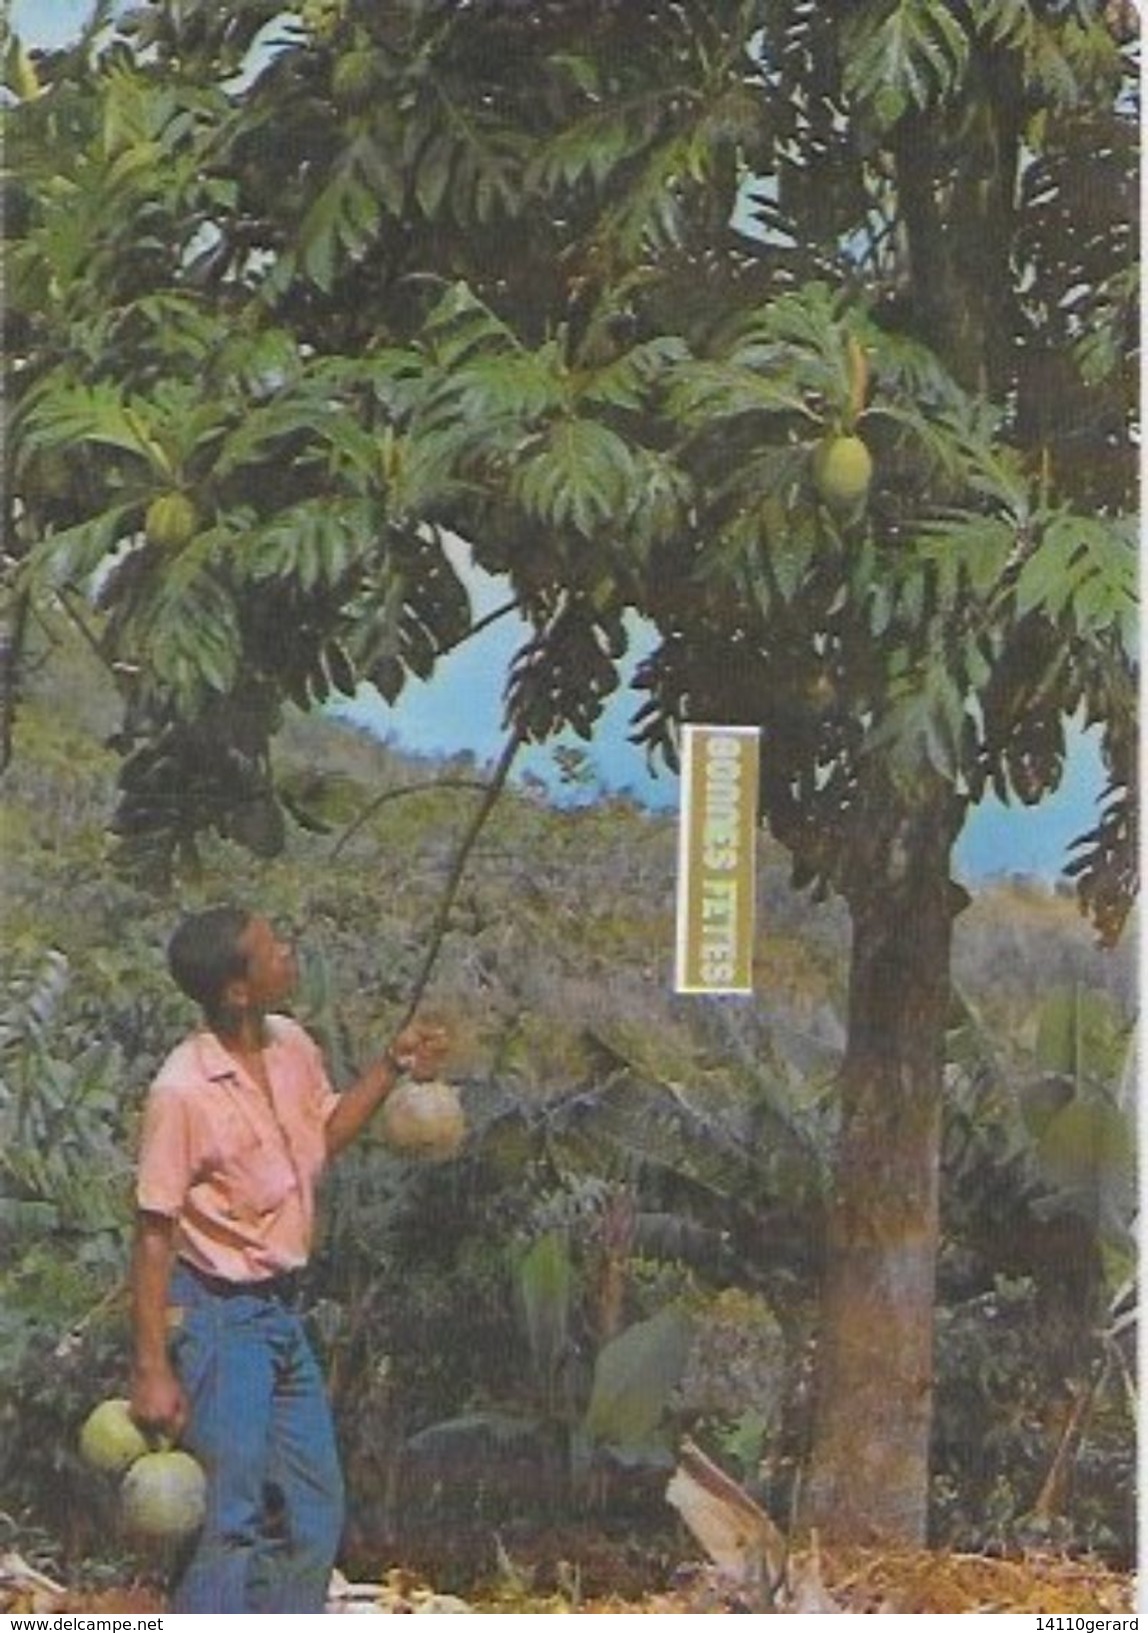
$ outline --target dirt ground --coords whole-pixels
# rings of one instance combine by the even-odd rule
[[[827,1599],[817,1608],[848,1613],[959,1613],[1125,1614],[1136,1610],[1136,1580],[1094,1561],[1036,1554],[1010,1559],[925,1551],[882,1552],[854,1549],[793,1556],[790,1579],[795,1589],[808,1589],[812,1580]],[[599,1561],[588,1593],[579,1561],[561,1560],[554,1571],[506,1559],[501,1574],[463,1594],[441,1592],[421,1573],[400,1567],[387,1568],[378,1582],[337,1582],[329,1608],[332,1612],[402,1614],[421,1611],[580,1614],[718,1614],[767,1608],[699,1563],[673,1566],[661,1588],[637,1587],[621,1558],[615,1560],[617,1591],[601,1591],[609,1562]],[[72,1591],[35,1571],[21,1573],[19,1556],[0,1556],[0,1613],[163,1611],[162,1593],[142,1582],[90,1592]]]

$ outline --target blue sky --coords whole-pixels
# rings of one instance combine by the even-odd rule
[[[503,742],[501,688],[509,658],[523,637],[521,627],[505,620],[446,660],[431,683],[410,682],[395,709],[366,693],[345,712],[360,723],[412,749],[432,754],[471,750],[481,762],[495,758]],[[1062,790],[1033,810],[1006,807],[990,798],[973,814],[960,841],[957,860],[962,874],[970,880],[1012,871],[1052,878],[1061,869],[1070,841],[1093,824],[1103,776],[1096,739],[1077,734]],[[667,808],[677,804],[676,780],[663,769],[651,780],[642,754],[626,741],[630,717],[639,699],[626,689],[610,700],[592,747],[594,768],[602,785],[611,790],[629,789],[652,805]],[[54,46],[74,37],[91,12],[90,0],[11,0],[10,13],[15,30],[31,45]],[[552,745],[527,754],[520,764],[557,788],[558,781]],[[475,590],[477,610],[483,612],[500,597],[494,585]],[[560,742],[586,747],[571,735]]]
[[[29,44],[43,46],[56,46],[75,38],[92,11],[91,0],[10,0],[10,12],[14,29]]]
[[[369,689],[339,712],[400,745],[425,753],[473,752],[480,763],[495,760],[503,744],[501,685],[509,659],[524,636],[520,625],[505,619],[446,659],[430,683],[410,682],[394,708],[387,705]],[[1096,823],[1096,797],[1104,782],[1095,732],[1073,737],[1068,770],[1060,790],[1037,807],[1006,806],[991,796],[971,815],[957,847],[958,874],[969,882],[999,874],[1020,873],[1051,879],[1061,871],[1071,841]],[[587,750],[599,784],[611,791],[627,791],[649,805],[664,809],[677,807],[677,780],[659,764],[657,779],[649,777],[644,754],[628,742],[629,720],[641,697],[627,687],[610,699],[591,746],[569,733],[557,741]],[[529,770],[562,795],[551,745],[530,750],[519,762],[518,776]]]
[[[410,681],[395,707],[388,706],[369,688],[339,712],[399,745],[426,753],[473,752],[480,763],[495,760],[506,738],[502,720],[502,685],[511,657],[524,638],[524,626],[509,617],[493,625],[444,660],[431,682]],[[969,882],[999,874],[1020,873],[1051,879],[1061,871],[1071,841],[1096,824],[1096,799],[1105,781],[1095,732],[1072,734],[1068,769],[1060,790],[1035,808],[1005,805],[991,796],[973,812],[958,843],[956,859],[960,875]],[[676,808],[678,794],[677,779],[659,763],[656,779],[648,773],[645,754],[628,741],[631,717],[642,698],[627,686],[610,698],[591,745],[568,733],[557,742],[581,748],[590,755],[598,784],[611,792],[627,791],[654,808]],[[524,753],[517,769],[541,777],[559,797],[570,797],[560,782],[551,744]],[[506,601],[506,590],[493,579],[468,573],[476,616],[483,616]],[[644,650],[641,635],[637,632],[630,667]]]

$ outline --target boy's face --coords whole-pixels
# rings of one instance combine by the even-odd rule
[[[257,916],[251,919],[239,938],[238,946],[246,961],[246,971],[234,984],[247,1005],[262,1011],[272,1009],[295,989],[297,977],[297,965],[292,945],[277,935],[267,919]]]

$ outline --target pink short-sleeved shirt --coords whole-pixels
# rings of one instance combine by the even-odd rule
[[[326,1159],[326,1123],[337,1102],[318,1047],[301,1026],[284,1016],[267,1019],[268,1043],[264,1053],[272,1102],[212,1032],[202,1030],[185,1039],[164,1062],[149,1092],[144,1115],[137,1185],[138,1208],[176,1220],[176,1254],[199,1269],[232,1282],[258,1281],[303,1266],[310,1252],[315,1214],[315,1186]]]

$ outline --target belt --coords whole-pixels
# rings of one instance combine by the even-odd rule
[[[287,1304],[295,1302],[301,1290],[302,1282],[302,1271],[283,1272],[273,1277],[250,1282],[234,1282],[208,1273],[181,1257],[177,1262],[179,1268],[187,1273],[200,1285],[215,1296],[223,1299],[244,1296],[273,1300]]]

